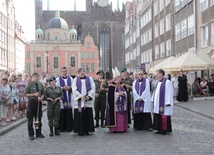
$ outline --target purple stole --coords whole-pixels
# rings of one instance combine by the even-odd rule
[[[85,80],[86,88],[86,93],[87,91],[86,97],[88,94],[88,93],[91,89],[91,84],[90,79],[87,75]],[[80,76],[79,78],[78,76],[76,81],[77,91],[80,93],[82,93],[82,84]],[[81,99],[82,98],[78,99],[78,112],[82,112],[81,103]]]
[[[63,101],[63,105],[64,109],[71,109],[71,93],[69,90],[68,93],[68,99],[67,96],[67,92],[66,94],[67,91],[64,91],[63,89],[63,94],[64,98]],[[63,78],[62,77],[61,75],[59,78],[60,86],[63,87],[65,86],[65,82]],[[68,75],[67,77],[67,84],[70,88],[71,86],[71,79]]]
[[[139,96],[141,96],[141,95],[144,91],[146,87],[146,80],[147,79],[143,78],[141,84],[141,86],[139,80],[136,80],[135,87],[136,91]],[[142,100],[143,101],[138,102],[140,101],[136,101],[135,104],[135,113],[142,113],[144,110],[144,101]]]
[[[161,84],[160,89],[159,104],[159,114],[163,115],[164,114],[165,100],[165,85],[167,80],[168,79],[164,78]],[[157,81],[155,88],[155,92],[156,92],[156,88],[157,88],[158,83]]]
[[[120,113],[125,113],[123,112],[127,111],[127,100],[125,96],[121,96],[115,95],[119,97],[116,98],[116,111]],[[121,91],[121,87],[122,86],[118,85],[116,87],[116,93],[119,93]]]

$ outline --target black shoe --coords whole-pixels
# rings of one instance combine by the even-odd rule
[[[55,128],[55,135],[59,136],[60,134],[57,128]]]
[[[53,127],[50,127],[50,132],[49,136],[52,137],[53,135]]]
[[[29,138],[30,140],[34,140],[34,136],[30,136]]]
[[[96,123],[95,128],[98,128],[99,127],[99,123]]]
[[[78,136],[83,136],[85,134],[78,133]]]
[[[85,135],[89,135],[89,132],[85,132]]]
[[[41,138],[45,138],[45,137],[42,133],[38,135],[35,137]]]
[[[105,125],[103,124],[100,125],[102,126],[100,127],[105,128]]]

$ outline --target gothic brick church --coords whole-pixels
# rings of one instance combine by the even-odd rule
[[[90,35],[93,38],[95,46],[97,46],[99,55],[99,68],[104,70],[106,72],[111,72],[112,67],[117,66],[119,70],[120,68],[124,67],[125,59],[124,53],[125,47],[125,35],[124,31],[125,15],[125,9],[123,4],[121,9],[112,10],[112,3],[109,3],[108,0],[98,0],[94,3],[93,0],[86,0],[86,11],[59,11],[60,15],[60,18],[64,19],[67,23],[69,29],[75,29],[77,33],[77,40],[83,43],[86,36]],[[35,0],[35,25],[37,29],[39,25],[42,30],[53,28],[63,28],[61,21],[56,23],[54,22],[50,23],[50,20],[55,16],[56,10],[43,10],[42,6],[43,0]],[[47,39],[49,34],[45,33],[43,37]],[[75,0],[73,5],[76,5],[76,0]],[[118,0],[118,5],[120,1]],[[73,7],[76,8],[76,6]]]

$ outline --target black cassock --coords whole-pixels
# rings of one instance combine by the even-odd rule
[[[180,75],[178,78],[179,85],[179,89],[177,99],[179,102],[184,101],[184,102],[188,101],[187,85],[187,76],[186,75],[182,75],[182,78]]]

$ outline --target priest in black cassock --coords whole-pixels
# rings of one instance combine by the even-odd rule
[[[154,108],[153,113],[154,111],[153,128],[153,129],[158,131],[156,133],[166,135],[164,134],[168,133],[172,132],[171,120],[171,116],[173,113],[173,87],[172,82],[168,80],[165,76],[165,72],[163,69],[159,69],[156,73],[157,80],[155,86],[155,87],[152,98],[151,100],[152,100],[154,104]]]
[[[61,88],[63,92],[63,100],[61,100],[60,106],[61,110],[60,114],[59,127],[60,132],[65,132],[63,131],[71,132],[73,129],[73,121],[72,104],[72,86],[73,78],[67,75],[67,69],[66,67],[62,67],[61,70],[61,76],[60,76],[56,79],[57,83],[57,86],[61,87]]]
[[[188,101],[188,97],[187,88],[188,90],[187,85],[187,76],[183,74],[183,71],[181,71],[179,76],[178,77],[178,83],[179,81],[178,87],[179,87],[177,99],[179,102],[184,101],[184,102]]]
[[[79,68],[78,71],[78,75],[74,80],[72,86],[74,102],[74,133],[78,133],[79,136],[88,135],[89,135],[89,132],[94,132],[95,130],[94,128],[93,111],[95,96],[95,85],[94,81],[91,77],[87,76],[84,68]]]

